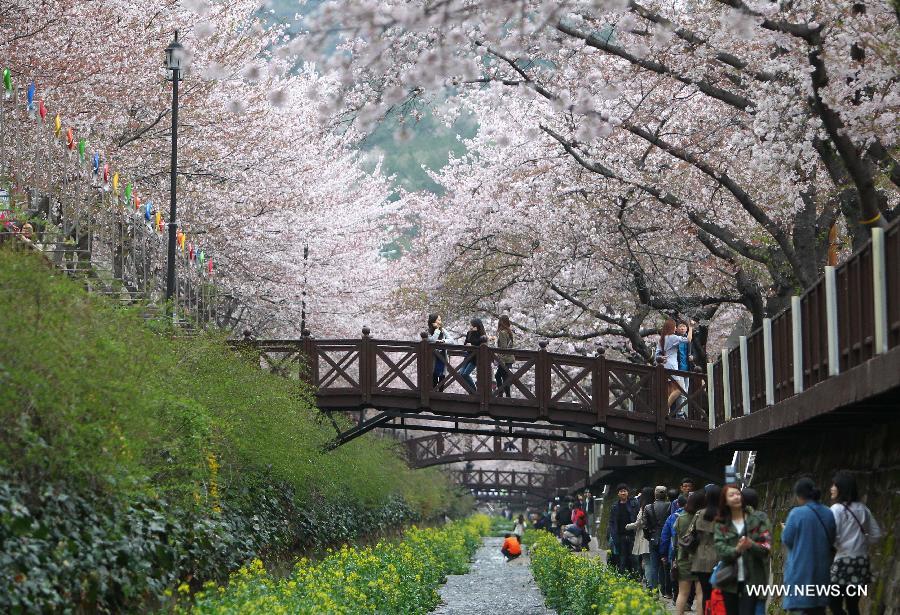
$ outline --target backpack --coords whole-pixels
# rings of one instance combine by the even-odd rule
[[[662,530],[668,515],[664,514],[661,523],[656,510],[657,501],[645,506],[643,512],[643,531],[644,537],[650,544],[651,550],[657,551],[661,540],[661,536]],[[652,524],[647,522],[652,520]]]
[[[705,604],[704,615],[727,615],[724,600],[724,598],[720,589],[713,589],[710,598],[706,600]]]

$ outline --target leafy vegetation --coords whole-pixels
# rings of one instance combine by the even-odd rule
[[[410,529],[401,541],[384,543],[358,549],[345,546],[317,563],[302,559],[297,562],[291,575],[285,578],[275,578],[268,574],[259,560],[239,570],[225,587],[217,587],[211,582],[197,596],[191,612],[201,614],[254,613],[320,613],[339,614],[400,613],[404,614],[427,613],[439,603],[437,586],[444,581],[447,574],[464,574],[468,569],[468,563],[480,543],[480,537],[490,531],[490,522],[486,516],[477,515],[464,521],[450,523],[442,528]]]
[[[587,613],[608,613],[618,615],[665,615],[666,611],[661,603],[643,590],[639,583],[627,577],[620,575],[596,558],[584,557],[570,552],[551,534],[546,532],[536,533],[526,533],[525,542],[533,541],[530,548],[531,564],[535,580],[545,596],[548,605],[557,610],[560,615],[579,615]]]
[[[390,440],[369,435],[328,454],[321,447],[333,434],[331,425],[321,423],[310,393],[301,383],[265,373],[249,358],[234,353],[215,333],[180,338],[158,323],[147,327],[136,309],[123,309],[88,294],[76,283],[50,268],[40,256],[0,248],[0,308],[5,328],[0,347],[0,610],[39,610],[67,604],[109,609],[151,600],[176,578],[197,587],[201,580],[220,578],[250,558],[319,548],[412,520],[443,514],[460,502],[438,471],[411,471]]]
[[[501,516],[490,516],[491,530],[491,535],[496,536],[503,536],[507,533],[512,532],[516,523]]]

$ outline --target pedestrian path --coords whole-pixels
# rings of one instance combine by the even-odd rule
[[[500,552],[503,538],[488,537],[483,540],[483,544],[477,552],[468,574],[449,576],[447,582],[440,590],[442,604],[433,612],[439,615],[492,615],[511,612],[521,615],[551,615],[555,612],[545,606],[543,598],[533,578],[527,553],[508,563]]]

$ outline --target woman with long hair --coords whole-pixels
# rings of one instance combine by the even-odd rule
[[[702,590],[696,574],[692,570],[692,561],[695,556],[696,545],[692,542],[689,547],[683,545],[695,531],[698,514],[704,507],[706,503],[706,494],[702,491],[694,491],[688,496],[683,513],[676,519],[674,529],[676,540],[676,556],[674,562],[678,583],[678,593],[676,601],[676,615],[683,615],[693,585],[697,596],[702,596]]]
[[[691,571],[696,575],[702,589],[702,599],[700,613],[705,613],[705,602],[711,597],[712,587],[710,583],[710,575],[718,560],[714,543],[715,521],[718,514],[718,507],[722,489],[717,485],[711,484],[705,488],[706,500],[706,507],[698,513],[695,524],[697,548],[691,563]]]
[[[515,361],[514,355],[507,353],[496,355],[497,361],[497,369],[494,376],[498,388],[497,395],[511,398],[511,389],[509,383],[504,386],[504,382],[510,377],[512,373],[511,369]],[[508,315],[501,315],[498,320],[497,339],[497,345],[498,349],[505,350],[512,348],[514,344],[514,336],[511,327],[511,323]]]
[[[514,527],[513,533],[521,544],[523,537],[526,524],[524,516],[521,513],[518,517]]]
[[[430,342],[437,343],[445,343],[449,342],[442,325],[442,320],[439,314],[431,313],[428,317],[428,338]],[[433,376],[432,380],[434,390],[444,379],[447,360],[446,350],[436,350],[434,360]]]
[[[470,327],[465,338],[464,345],[474,346],[476,350],[467,355],[462,364],[459,373],[467,385],[468,392],[474,394],[477,390],[476,383],[470,375],[477,367],[477,347],[481,344],[481,340],[486,338],[486,333],[482,320],[476,317],[470,320]]]
[[[882,538],[882,530],[867,506],[860,501],[856,480],[850,472],[838,471],[833,478],[830,493],[833,503],[831,509],[836,525],[835,558],[830,570],[831,583],[841,586],[840,595],[831,597],[829,601],[830,607],[834,615],[859,615],[859,596],[854,592],[847,592],[846,588],[850,585],[867,585],[871,580],[870,564],[868,553],[868,547],[875,544]]]
[[[759,601],[757,597],[749,594],[747,586],[762,585],[768,583],[772,536],[768,521],[756,512],[745,507],[739,485],[731,483],[724,486],[721,492],[714,536],[716,552],[723,566],[730,568],[727,574],[721,567],[717,576],[717,586],[723,594],[727,615],[754,615]]]
[[[679,366],[678,359],[678,348],[680,343],[691,343],[693,335],[692,323],[688,323],[686,336],[675,335],[676,325],[674,319],[666,319],[660,331],[660,336],[656,351],[656,357],[664,357],[664,368],[671,370],[678,370]],[[668,400],[667,407],[671,407],[674,403],[687,389],[687,382],[683,376],[672,375],[668,383]]]

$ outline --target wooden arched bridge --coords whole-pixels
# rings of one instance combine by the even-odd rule
[[[356,426],[338,433],[330,447],[336,447],[376,428],[458,433],[591,444],[602,441],[712,480],[711,474],[672,458],[672,442],[706,443],[708,435],[708,398],[705,388],[706,375],[607,359],[601,347],[595,356],[572,355],[550,352],[544,340],[537,349],[496,349],[483,341],[478,347],[430,342],[423,331],[419,341],[385,340],[372,337],[369,328],[363,328],[361,339],[317,339],[305,332],[300,340],[244,340],[233,343],[245,352],[256,352],[261,366],[287,377],[299,378],[311,384],[320,410],[359,413]],[[674,413],[667,403],[667,385],[672,375],[684,377],[688,388]],[[494,384],[494,373],[500,355],[513,354],[516,364],[499,387]],[[632,434],[653,440],[654,446],[643,449],[621,434]],[[444,362],[447,376],[438,382],[433,377],[435,361]],[[464,376],[463,366],[474,361],[474,388]]]
[[[426,412],[458,421],[481,416],[510,421],[542,422],[583,432],[603,427],[614,432],[642,434],[661,434],[670,439],[706,442],[708,426],[704,375],[606,359],[601,349],[596,357],[550,353],[542,340],[539,350],[519,349],[501,350],[488,346],[486,342],[477,347],[429,342],[424,331],[419,342],[375,339],[365,327],[361,339],[322,340],[306,335],[301,340],[252,341],[264,364],[274,371],[303,378],[315,389],[318,406],[324,410],[378,409],[382,413],[340,441],[408,415]],[[689,392],[684,401],[685,418],[672,417],[666,400],[669,375],[680,375],[690,380]],[[514,354],[517,363],[502,385],[510,388],[511,397],[504,397],[502,388],[491,386],[499,354]],[[483,384],[472,389],[460,372],[466,361],[476,361],[475,381]],[[446,360],[446,379],[433,385],[434,362]]]
[[[489,435],[435,433],[415,438],[410,438],[404,441],[410,462],[413,467],[420,468],[462,462],[472,462],[489,460],[520,461],[539,463],[579,470],[586,472],[588,468],[588,445],[574,442],[559,442],[532,438]]]
[[[873,229],[872,240],[839,267],[826,267],[826,275],[804,293],[792,298],[791,308],[763,322],[762,328],[743,338],[736,348],[723,350],[721,360],[708,364],[705,373],[683,372],[607,359],[601,349],[595,357],[548,352],[546,341],[537,349],[496,349],[483,342],[477,347],[430,342],[423,331],[419,341],[376,339],[366,327],[358,339],[319,340],[305,332],[300,340],[247,340],[234,343],[257,353],[260,365],[286,376],[303,378],[315,389],[318,407],[326,411],[358,411],[358,424],[338,433],[331,446],[338,446],[375,428],[446,432],[607,445],[618,451],[677,467],[696,477],[715,481],[721,478],[680,461],[673,444],[752,449],[761,440],[789,437],[811,426],[837,426],[879,419],[895,411],[900,391],[900,221],[886,229]],[[667,386],[672,376],[683,376],[688,386],[674,411],[667,406]],[[494,386],[494,371],[500,355],[514,354],[515,365],[500,386]],[[433,377],[436,360],[446,364],[446,377],[438,382]],[[464,375],[463,366],[474,363],[475,387]]]
[[[557,495],[559,490],[567,490],[573,481],[569,472],[547,472],[492,470],[452,470],[447,473],[453,483],[458,484],[471,491],[473,495],[485,497],[518,494],[525,494],[544,499],[549,499]]]

